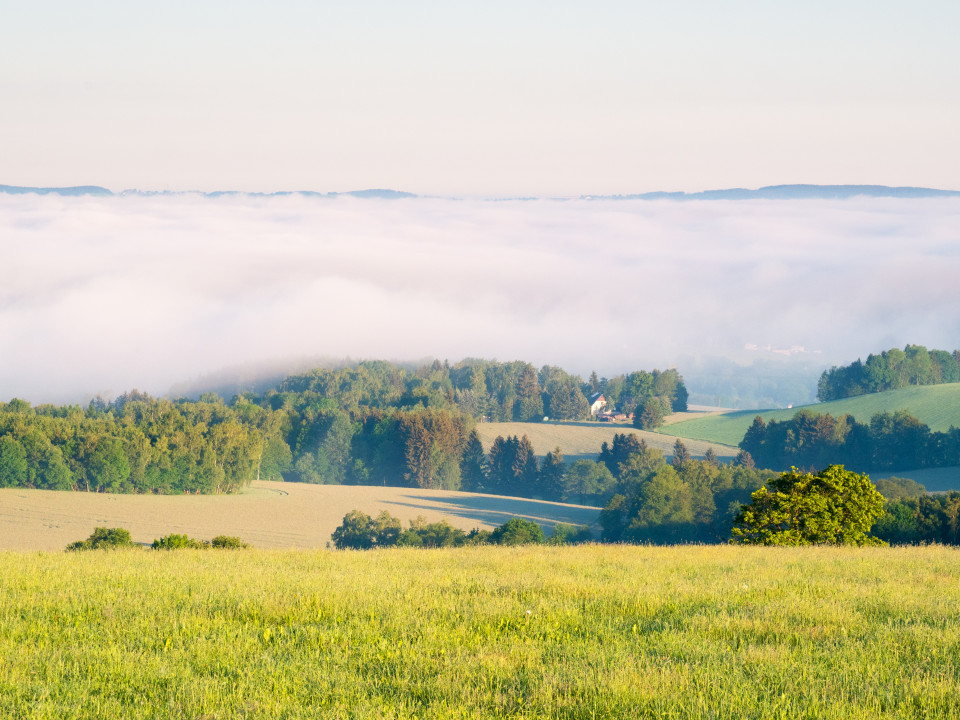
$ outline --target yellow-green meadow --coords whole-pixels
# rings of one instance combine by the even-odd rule
[[[591,545],[571,547],[472,547],[448,550],[317,551],[115,551],[76,553],[0,553],[0,718],[459,718],[520,717],[593,718],[951,718],[960,715],[960,551],[941,547],[852,549],[709,546],[648,547]]]

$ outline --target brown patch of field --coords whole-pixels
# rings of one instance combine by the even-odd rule
[[[479,437],[488,451],[496,436],[528,436],[536,454],[542,456],[559,446],[568,461],[584,458],[596,459],[603,442],[612,443],[615,434],[634,434],[645,440],[649,447],[660,450],[667,456],[671,456],[676,437],[638,430],[627,424],[594,422],[534,423],[481,423],[476,426]],[[692,456],[702,458],[708,448],[712,447],[718,458],[727,462],[735,457],[739,449],[728,446],[704,441],[684,439],[684,443]]]
[[[597,520],[599,508],[479,494],[391,487],[313,485],[263,481],[236,495],[196,496],[118,495],[9,488],[0,489],[0,549],[61,551],[68,543],[88,537],[96,526],[127,528],[136,542],[147,543],[174,532],[208,540],[219,534],[237,536],[259,548],[324,548],[345,514],[356,508],[373,516],[384,510],[406,522],[422,514],[429,523],[445,519],[458,529],[492,529],[516,515],[538,522],[548,530],[557,523],[589,524]]]

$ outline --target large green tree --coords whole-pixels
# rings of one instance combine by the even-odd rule
[[[832,465],[817,474],[800,473],[796,469],[783,473],[752,494],[752,501],[742,509],[735,519],[731,539],[734,543],[772,545],[809,545],[813,544],[858,545],[883,544],[868,533],[874,523],[883,513],[883,498],[867,476],[848,471],[841,465]]]

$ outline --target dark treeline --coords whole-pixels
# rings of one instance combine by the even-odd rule
[[[870,354],[865,363],[860,360],[843,367],[835,367],[823,372],[818,383],[818,399],[823,402],[915,385],[929,385],[960,382],[960,351],[929,350],[925,347],[917,345],[908,345],[902,350],[894,348],[876,355]]]
[[[686,391],[676,370],[631,373],[611,379],[592,377],[588,383],[553,366],[536,369],[528,363],[467,360],[453,366],[438,361],[414,370],[384,362],[363,362],[352,368],[320,369],[287,378],[275,391],[240,394],[227,403],[214,395],[203,395],[199,401],[157,399],[133,390],[111,402],[96,399],[86,407],[32,406],[19,399],[0,405],[0,485],[111,492],[200,493],[231,492],[256,478],[335,484],[376,484],[446,489],[475,489],[556,498],[558,490],[541,488],[533,470],[518,474],[506,471],[499,453],[490,459],[497,474],[489,475],[477,438],[469,432],[477,420],[541,421],[544,417],[572,420],[591,418],[587,395],[608,391],[608,403],[626,412],[654,396],[677,406],[685,406]],[[518,463],[515,452],[509,461],[511,468]]]
[[[807,470],[840,464],[860,472],[916,469],[960,465],[960,429],[952,427],[947,432],[932,432],[929,427],[905,410],[876,413],[868,423],[858,423],[850,414],[835,418],[828,414],[815,414],[805,409],[797,412],[791,420],[766,423],[758,415],[739,445],[759,465],[766,467],[796,467]]]

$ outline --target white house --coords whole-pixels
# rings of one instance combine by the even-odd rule
[[[600,392],[589,395],[588,402],[590,406],[590,413],[595,416],[599,414],[604,407],[606,407],[606,401],[603,395]]]

